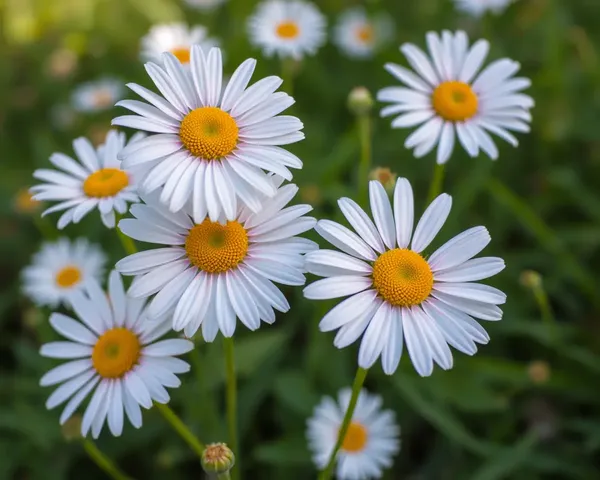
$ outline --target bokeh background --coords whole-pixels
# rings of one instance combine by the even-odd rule
[[[485,322],[492,341],[471,358],[457,352],[452,371],[435,370],[432,377],[423,379],[414,372],[406,353],[395,376],[385,377],[378,363],[372,370],[365,387],[384,396],[384,406],[395,411],[402,430],[402,449],[386,479],[592,479],[600,477],[600,254],[600,3],[596,0],[518,0],[501,15],[474,19],[456,12],[451,0],[366,1],[368,10],[389,12],[395,24],[395,38],[370,61],[347,60],[331,42],[302,64],[293,88],[297,102],[290,111],[305,123],[306,140],[290,147],[305,163],[294,179],[301,187],[301,200],[315,206],[316,216],[340,220],[335,199],[355,195],[359,148],[355,119],[345,104],[351,88],[362,85],[374,91],[395,82],[382,68],[386,60],[405,64],[396,47],[407,40],[423,46],[425,31],[464,28],[472,40],[483,36],[491,41],[490,59],[507,56],[522,62],[522,74],[534,81],[529,93],[535,100],[531,134],[520,136],[518,150],[500,142],[500,158],[496,163],[483,156],[472,160],[457,147],[448,165],[443,189],[455,198],[451,215],[436,244],[469,227],[485,224],[494,239],[484,253],[505,258],[507,269],[489,282],[509,294],[502,322]],[[118,109],[85,115],[72,112],[70,94],[78,84],[108,75],[152,88],[138,57],[140,39],[154,23],[177,21],[206,25],[225,49],[228,74],[249,55],[260,59],[254,79],[282,72],[278,61],[265,59],[247,43],[245,21],[254,8],[255,0],[231,0],[209,15],[189,9],[178,0],[4,0],[0,5],[0,212],[0,479],[101,479],[104,474],[88,459],[73,433],[59,427],[57,411],[48,412],[43,405],[50,391],[38,386],[39,377],[55,363],[38,356],[39,345],[55,337],[48,324],[49,311],[36,308],[21,295],[19,274],[44,238],[58,235],[53,228],[54,215],[45,223],[18,192],[32,184],[33,169],[48,166],[48,156],[55,151],[71,152],[71,140],[82,134],[100,143]],[[240,327],[236,333],[243,479],[315,478],[305,440],[305,421],[321,397],[351,384],[356,366],[357,346],[338,351],[332,346],[333,334],[318,333],[318,319],[332,304],[304,301],[300,288],[285,290],[293,310],[253,334]],[[195,457],[155,411],[146,411],[141,431],[127,425],[121,438],[112,438],[105,429],[97,445],[137,479],[198,479],[204,476]],[[224,370],[221,341],[208,346],[200,341],[189,359],[194,369],[183,377],[183,387],[172,391],[171,405],[204,442],[227,439],[223,408]],[[418,161],[402,146],[408,132],[393,130],[373,112],[373,163],[409,178],[415,190],[417,210],[422,212],[434,164],[434,153]],[[70,237],[84,236],[102,245],[113,263],[125,255],[114,233],[104,229],[95,213],[61,233]],[[318,0],[331,26],[342,9],[362,2],[344,0]],[[541,315],[537,300],[548,297],[551,311]]]

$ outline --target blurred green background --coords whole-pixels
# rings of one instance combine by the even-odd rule
[[[529,93],[536,101],[531,135],[518,135],[522,145],[516,150],[499,140],[500,158],[496,163],[485,157],[471,159],[457,147],[448,167],[443,189],[454,197],[454,207],[436,245],[470,226],[486,225],[494,239],[484,254],[504,257],[508,268],[490,282],[509,294],[503,321],[485,324],[492,341],[471,358],[457,352],[452,371],[435,370],[431,378],[422,379],[414,372],[406,353],[395,376],[385,377],[378,363],[371,372],[365,386],[384,397],[384,406],[395,411],[402,430],[402,449],[386,479],[600,479],[600,254],[600,62],[600,2],[596,0],[518,0],[504,14],[479,20],[456,13],[450,0],[367,1],[369,10],[390,12],[396,27],[395,39],[371,61],[349,61],[330,43],[303,63],[293,86],[297,102],[289,112],[304,121],[306,140],[290,147],[305,163],[294,179],[301,187],[301,200],[313,204],[317,217],[341,220],[335,201],[341,196],[355,196],[359,146],[354,118],[345,107],[350,89],[361,84],[374,91],[395,82],[382,68],[386,60],[406,64],[396,47],[407,40],[423,46],[425,31],[464,28],[472,40],[483,36],[491,41],[490,59],[507,56],[522,62],[522,74],[534,81]],[[152,87],[138,59],[139,40],[153,24],[175,21],[206,25],[225,49],[228,74],[249,55],[260,59],[254,79],[282,72],[278,61],[265,59],[247,43],[244,22],[255,6],[254,0],[231,0],[210,15],[191,10],[177,0],[3,0],[0,4],[1,25],[0,64],[0,209],[0,479],[105,479],[76,441],[67,441],[58,423],[58,410],[47,412],[43,404],[52,389],[38,387],[38,380],[54,363],[37,355],[39,344],[55,338],[47,322],[49,311],[34,308],[20,293],[19,273],[42,242],[35,216],[14,199],[20,189],[32,185],[32,170],[49,165],[47,158],[54,151],[72,152],[70,141],[81,134],[100,142],[118,108],[100,114],[68,115],[70,94],[77,85],[106,75]],[[315,478],[304,437],[305,421],[321,397],[351,384],[356,366],[357,345],[338,352],[332,345],[334,335],[318,333],[318,319],[334,302],[311,303],[301,298],[301,289],[287,289],[292,311],[252,334],[239,327],[236,339],[239,374],[240,462],[245,479]],[[199,462],[154,410],[145,412],[142,430],[126,426],[122,438],[112,438],[106,428],[97,444],[129,474],[138,479],[203,479]],[[171,405],[204,442],[227,440],[223,408],[224,366],[220,339],[210,346],[200,342],[188,360],[194,365],[172,397]],[[390,130],[388,119],[380,120],[374,111],[374,166],[385,166],[414,183],[417,210],[422,212],[434,164],[434,153],[417,161],[402,145],[409,131]],[[78,226],[68,226],[64,233],[72,238],[81,234],[102,245],[113,263],[125,255],[114,233],[103,228],[96,213],[89,215]],[[543,319],[535,299],[545,293],[528,285],[527,269],[539,272],[555,318]],[[360,2],[344,0],[318,0],[331,26],[342,9]]]

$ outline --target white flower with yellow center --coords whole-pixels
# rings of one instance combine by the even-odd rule
[[[111,78],[104,78],[99,80],[80,84],[74,91],[72,95],[72,105],[75,110],[80,112],[91,113],[103,111],[113,108],[117,101],[121,99],[124,91],[123,84],[121,81]]]
[[[122,232],[134,239],[168,246],[131,255],[117,262],[116,268],[125,275],[137,275],[127,293],[135,299],[156,294],[149,307],[149,317],[158,319],[173,312],[173,328],[177,331],[184,330],[186,336],[191,337],[201,325],[204,339],[209,342],[213,341],[219,329],[225,337],[232,337],[236,327],[236,317],[251,330],[259,328],[261,320],[268,323],[276,321],[273,308],[281,312],[289,311],[289,303],[273,282],[289,285],[301,285],[305,283],[303,254],[318,247],[314,242],[296,236],[312,229],[317,220],[303,215],[313,209],[308,205],[298,205],[284,208],[299,190],[294,184],[288,184],[278,190],[275,196],[264,201],[264,208],[257,214],[245,207],[239,209],[234,219],[227,221],[223,215],[215,222],[205,215],[197,217],[190,206],[174,214],[160,204],[157,198],[143,198],[148,205],[134,204],[130,210],[135,219],[123,219],[118,224]],[[279,182],[270,179],[275,187]]]
[[[83,291],[90,282],[100,280],[106,261],[105,256],[99,248],[89,244],[86,239],[80,238],[72,242],[66,238],[62,238],[54,242],[44,243],[41,248],[33,257],[32,264],[25,268],[22,273],[24,293],[39,306],[49,306],[54,308],[61,304],[70,305],[69,298],[73,293]]]
[[[514,0],[453,0],[458,10],[465,12],[473,16],[478,17],[482,16],[488,11],[494,14],[498,14],[504,11]]]
[[[369,369],[380,356],[385,374],[392,374],[398,366],[405,341],[412,362],[420,375],[427,376],[432,373],[434,361],[444,369],[452,368],[453,360],[448,344],[470,356],[477,351],[476,343],[487,343],[489,338],[486,332],[472,317],[492,321],[501,319],[503,311],[496,305],[505,303],[506,295],[498,289],[474,282],[493,276],[505,267],[501,258],[489,257],[473,259],[491,240],[487,229],[481,226],[468,229],[447,242],[430,255],[425,257],[424,252],[444,224],[451,207],[451,197],[446,194],[439,195],[425,211],[413,232],[414,209],[412,188],[405,178],[397,180],[393,198],[393,209],[382,185],[376,181],[369,182],[370,203],[374,221],[351,199],[341,198],[338,203],[342,212],[356,233],[337,223],[321,219],[315,228],[320,235],[343,252],[320,250],[306,255],[306,269],[311,273],[328,278],[316,281],[304,289],[305,298],[314,299],[349,297],[332,309],[320,322],[321,331],[339,330],[334,341],[335,347],[342,348],[354,342],[364,333],[359,350],[358,365]]]
[[[337,455],[336,479],[341,480],[357,480],[373,478],[380,478],[383,474],[383,469],[391,467],[394,455],[400,450],[400,428],[396,423],[394,413],[390,410],[382,410],[382,400],[380,396],[369,394],[364,388],[359,394],[357,404],[345,438]],[[326,466],[337,439],[338,433],[351,396],[351,389],[340,390],[337,403],[332,397],[325,397],[315,408],[313,416],[308,420],[307,436],[309,447],[313,454],[313,460],[318,469],[322,469]]]
[[[348,56],[352,58],[369,58],[384,44],[390,39],[393,34],[394,27],[390,18],[385,14],[380,14],[369,16],[366,12],[363,7],[354,7],[343,12],[340,16],[334,31],[334,40],[338,47]]]
[[[198,10],[207,12],[215,9],[225,3],[228,0],[184,0],[186,4],[190,7]]]
[[[77,223],[93,209],[98,208],[103,224],[110,229],[115,227],[115,213],[124,214],[127,210],[127,202],[139,202],[131,172],[122,169],[121,162],[117,157],[118,153],[126,144],[125,133],[113,131],[108,132],[105,143],[95,149],[87,139],[82,137],[73,141],[73,147],[78,161],[62,153],[54,153],[50,158],[50,162],[61,171],[42,169],[35,170],[33,177],[46,182],[31,188],[34,200],[43,201],[57,201],[60,202],[44,211],[42,216],[59,211],[64,211],[57,223],[57,228],[62,229],[70,223]],[[134,135],[128,145],[133,145],[140,141],[141,135]]]
[[[141,41],[141,58],[145,61],[152,61],[160,64],[162,61],[161,53],[166,52],[170,52],[183,64],[189,64],[191,55],[190,50],[192,45],[197,44],[207,51],[211,48],[218,45],[218,40],[208,37],[208,30],[203,26],[188,27],[185,23],[172,23],[170,24],[162,24],[153,26],[148,33]]]
[[[196,217],[203,217],[207,210],[211,220],[215,222],[223,212],[229,221],[235,219],[238,203],[246,205],[257,213],[261,207],[261,198],[275,196],[276,190],[263,170],[276,173],[290,180],[292,175],[288,168],[302,168],[302,163],[299,158],[278,146],[296,142],[304,138],[303,124],[294,116],[277,115],[294,103],[293,98],[282,92],[276,92],[283,80],[275,76],[265,78],[247,87],[257,62],[250,58],[239,66],[223,90],[221,51],[213,47],[206,57],[201,47],[194,45],[191,51],[190,69],[185,69],[171,53],[163,53],[164,69],[153,63],[146,63],[146,69],[164,98],[134,83],[128,86],[151,104],[126,99],[118,104],[139,114],[122,116],[113,120],[113,124],[158,133],[125,148],[120,154],[125,168],[146,168],[146,173],[139,183],[140,191],[149,193],[164,185],[160,199],[174,212],[179,211],[191,197]]]
[[[477,157],[480,149],[493,159],[498,158],[498,150],[489,133],[493,133],[516,147],[519,142],[509,131],[528,132],[531,119],[529,110],[534,104],[532,98],[520,92],[531,85],[528,78],[512,78],[521,66],[518,62],[505,58],[493,62],[479,73],[489,49],[489,42],[480,39],[469,48],[466,32],[460,31],[454,33],[443,31],[441,37],[432,31],[427,34],[427,42],[431,61],[418,46],[407,43],[400,47],[416,74],[397,64],[389,63],[385,65],[386,70],[403,83],[407,87],[388,87],[378,91],[377,100],[392,103],[381,110],[381,117],[399,115],[392,122],[392,128],[404,128],[420,126],[405,140],[405,148],[414,149],[414,155],[418,158],[427,154],[437,145],[437,163],[443,164],[451,157],[456,137],[471,157]]]
[[[276,54],[281,58],[290,58],[299,60],[306,55],[313,55],[326,42],[326,19],[314,4],[300,0],[268,0],[259,4],[255,12],[248,20],[248,28],[251,43],[262,49],[264,55],[270,57]]]
[[[59,313],[51,314],[50,323],[55,330],[69,341],[58,341],[45,344],[40,349],[41,356],[71,360],[47,372],[39,381],[42,386],[60,385],[55,389],[46,402],[46,408],[51,409],[67,402],[60,417],[60,425],[64,424],[91,393],[91,399],[82,418],[81,433],[85,437],[90,430],[93,437],[97,439],[106,421],[112,434],[118,437],[122,432],[125,414],[134,428],[140,428],[142,424],[141,407],[150,408],[153,402],[168,403],[169,395],[165,387],[176,388],[181,383],[177,375],[189,371],[189,364],[174,357],[189,352],[194,347],[192,342],[182,339],[169,339],[156,341],[170,330],[169,322],[156,323],[148,321],[145,312],[145,302],[128,298],[125,293],[120,275],[113,271],[109,278],[108,298],[98,283],[93,282],[89,289],[89,296],[78,294],[73,297],[72,306],[79,321]]]

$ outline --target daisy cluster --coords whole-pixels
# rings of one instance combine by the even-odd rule
[[[53,203],[41,215],[60,213],[56,224],[60,231],[97,209],[103,226],[117,230],[130,246],[137,240],[153,247],[131,253],[111,266],[104,292],[106,258],[100,248],[83,239],[47,242],[23,273],[24,291],[37,305],[69,310],[50,315],[50,326],[65,339],[42,345],[41,355],[67,361],[42,376],[41,386],[56,386],[46,404],[49,409],[63,404],[60,422],[65,423],[89,396],[80,431],[97,438],[106,423],[113,436],[121,435],[126,420],[137,429],[142,425],[142,409],[169,402],[168,388],[177,388],[190,365],[177,357],[192,350],[194,335],[212,343],[219,334],[230,339],[241,325],[252,331],[273,323],[292,308],[281,287],[301,287],[308,300],[342,299],[319,322],[321,332],[335,331],[334,346],[341,349],[359,342],[357,364],[364,372],[380,361],[384,374],[395,374],[405,350],[419,376],[431,376],[435,364],[447,371],[454,365],[451,347],[470,356],[491,339],[479,322],[501,320],[505,293],[481,282],[505,269],[502,258],[478,256],[492,240],[485,226],[473,226],[429,251],[451,213],[452,197],[442,192],[425,209],[416,204],[410,180],[399,177],[391,187],[373,179],[368,185],[368,211],[351,198],[339,198],[338,205],[346,224],[309,216],[312,206],[292,203],[299,189],[291,180],[304,163],[288,147],[304,139],[302,120],[286,112],[296,100],[280,89],[284,80],[275,75],[255,79],[256,59],[247,59],[225,77],[223,53],[205,27],[173,24],[154,26],[141,41],[140,53],[151,87],[127,83],[136,99],[122,99],[124,84],[110,79],[80,88],[73,101],[80,111],[96,111],[116,105],[127,111],[111,121],[133,133],[111,130],[97,147],[84,137],[73,140],[72,154],[55,153],[49,158],[52,168],[40,168],[32,175],[42,183],[31,188],[33,200]],[[385,69],[401,84],[380,89],[381,117],[393,116],[392,128],[416,128],[404,143],[419,158],[437,148],[437,164],[448,162],[458,142],[471,157],[483,152],[494,160],[500,156],[491,133],[516,146],[515,132],[528,132],[533,100],[522,92],[531,82],[515,75],[521,66],[508,58],[484,65],[490,46],[484,39],[471,43],[464,31],[425,34],[427,52],[410,42],[399,47],[407,64],[385,63]],[[382,398],[364,391],[344,389],[336,400],[325,396],[308,422],[307,437],[317,468],[327,470],[335,459],[338,479],[380,478],[400,448],[399,431],[392,412],[382,408]],[[299,0],[266,0],[248,20],[248,38],[264,55],[299,61],[325,44],[327,21],[315,4]],[[394,35],[391,20],[356,7],[341,15],[334,31],[335,42],[350,58],[369,58]],[[188,7],[210,11],[223,1],[187,0]],[[324,248],[303,236],[313,229],[331,246]],[[306,286],[307,273],[321,278]],[[132,277],[126,289],[122,277]]]

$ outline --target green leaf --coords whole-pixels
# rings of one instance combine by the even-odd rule
[[[305,417],[310,416],[313,408],[319,401],[319,397],[312,386],[309,382],[305,373],[298,371],[287,371],[278,375],[274,384],[274,393],[278,401],[289,408],[300,416]]]
[[[258,446],[253,453],[254,458],[259,461],[273,465],[289,466],[292,465],[306,465],[310,464],[310,457],[306,445],[306,440],[302,437],[295,437],[293,438],[287,438]]]

